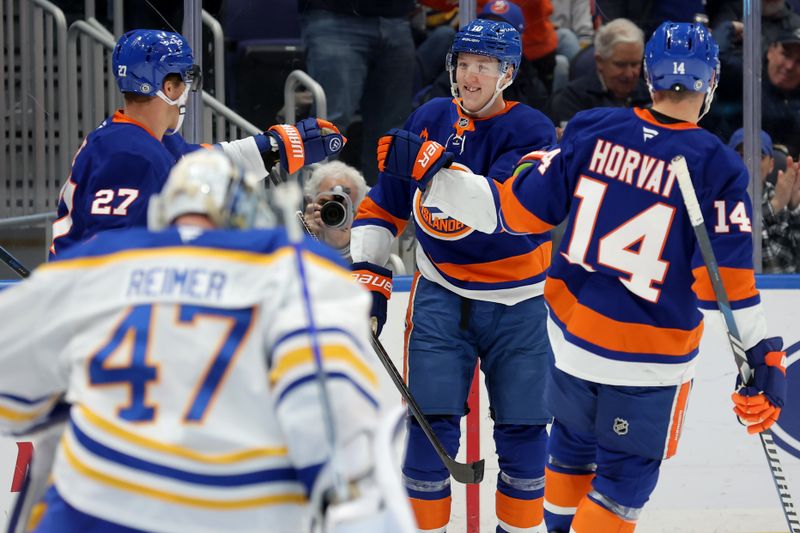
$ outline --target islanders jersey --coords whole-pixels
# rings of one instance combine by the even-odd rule
[[[413,183],[379,175],[378,183],[360,204],[351,235],[351,251],[354,261],[367,261],[382,265],[387,261],[391,240],[402,232],[409,218],[414,217],[418,244],[416,254],[417,267],[422,276],[464,297],[510,305],[541,294],[551,252],[550,233],[545,230],[534,235],[484,234],[437,210],[422,206],[422,195]],[[419,108],[410,117],[403,128],[424,138],[437,141],[456,156],[452,166],[485,176],[489,176],[501,182],[510,176],[516,164],[524,154],[555,142],[555,131],[551,122],[541,113],[523,104],[507,102],[505,108],[497,114],[483,119],[475,119],[464,115],[455,100],[437,97]],[[491,209],[492,202],[488,201],[480,209]]]
[[[186,143],[179,133],[164,136],[162,142],[144,125],[127,116],[121,110],[117,112],[86,137],[73,159],[70,175],[61,189],[57,211],[57,219],[53,224],[53,240],[50,250],[51,258],[78,242],[89,238],[100,231],[146,226],[148,198],[153,194],[160,192],[174,163],[186,153],[199,149],[201,145]]]
[[[351,279],[335,253],[312,241],[301,245],[310,307],[306,307],[295,248],[288,243],[284,231],[206,231],[182,228],[153,233],[138,229],[102,233],[66,252],[61,260],[42,266],[27,280],[0,293],[0,312],[6,319],[0,334],[0,429],[21,432],[45,417],[56,397],[64,392],[71,407],[69,420],[55,459],[53,477],[57,490],[68,503],[79,511],[139,530],[165,532],[276,531],[291,533],[309,530],[308,494],[330,451],[315,362],[318,354],[326,376],[337,438],[345,443],[375,427],[378,404],[376,366],[368,341],[369,295]]]
[[[473,179],[454,196],[452,184],[465,182],[465,177],[452,169],[439,172],[432,182],[426,201],[488,232],[539,233],[567,219],[565,233],[546,280],[545,297],[549,310],[548,329],[558,368],[583,379],[615,385],[671,385],[684,383],[693,377],[695,360],[703,330],[701,309],[717,309],[714,294],[670,162],[677,154],[684,154],[746,350],[765,337],[766,325],[753,273],[748,174],[740,158],[710,133],[689,122],[678,122],[645,109],[597,109],[579,113],[569,123],[558,148],[526,154],[510,179],[502,182]],[[473,214],[482,197],[494,198],[497,211]]]

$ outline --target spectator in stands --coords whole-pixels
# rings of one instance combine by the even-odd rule
[[[547,112],[556,125],[562,127],[579,111],[596,107],[629,107],[648,104],[650,100],[647,89],[641,77],[641,70],[644,48],[644,35],[641,29],[628,19],[616,19],[601,27],[597,32],[594,39],[596,71],[577,78],[552,96],[547,107]]]
[[[791,273],[800,272],[800,171],[791,156],[787,157],[787,167],[785,171],[779,171],[775,185],[766,179],[774,165],[772,138],[763,130],[760,133],[762,158],[759,169],[762,189],[762,264],[764,273]],[[744,131],[740,128],[731,136],[728,145],[741,155],[743,154]]]
[[[800,14],[796,12],[783,0],[761,0],[761,20],[762,52],[766,52],[767,47],[781,35],[800,27]],[[722,53],[723,41],[733,44],[738,52],[741,62],[741,46],[743,34],[743,10],[741,1],[735,2],[727,1],[715,12],[713,21],[714,35],[720,45]]]
[[[665,20],[676,22],[706,22],[705,9],[706,0],[680,0],[658,1],[622,0],[596,0],[596,10],[603,23],[620,18],[626,18],[632,21],[643,30],[648,37]]]
[[[594,28],[592,20],[592,8],[590,0],[553,0],[553,14],[551,19],[556,29],[558,38],[557,53],[566,57],[568,61],[572,60],[578,51],[591,45],[594,37]]]
[[[781,34],[769,47],[766,56],[766,66],[762,84],[762,126],[778,143],[786,145],[790,154],[796,158],[800,148],[800,27],[792,33]]]
[[[356,211],[367,192],[367,185],[363,176],[354,168],[340,161],[333,161],[317,165],[303,186],[306,202],[304,221],[309,230],[321,241],[336,249],[348,262],[352,262],[350,256],[350,237],[352,221]]]
[[[418,106],[427,93],[430,87],[445,71],[445,58],[458,26],[458,3],[452,4],[452,0],[420,0],[424,22],[424,29],[422,37],[415,35],[417,44],[416,49],[416,60],[414,82],[414,107]]]
[[[556,63],[556,51],[558,40],[555,28],[550,19],[553,12],[552,0],[514,0],[515,4],[519,6],[524,16],[524,31],[522,32],[523,60],[535,68],[548,93],[552,91],[553,76]],[[487,4],[494,3],[494,0],[477,0],[478,13],[482,11]]]
[[[370,0],[305,0],[300,2],[302,39],[306,48],[308,73],[320,83],[326,94],[329,120],[345,130],[353,124],[359,109],[363,120],[363,134],[360,143],[351,137],[351,144],[360,145],[360,167],[368,183],[375,183],[377,176],[375,149],[378,138],[391,128],[401,126],[411,109],[415,54],[408,15],[414,10],[415,0],[388,0],[377,2]]]
[[[729,137],[733,130],[741,126],[743,65],[743,30],[741,2],[728,2],[714,9],[714,35],[720,47],[720,59],[724,78],[715,95],[717,102],[701,125],[724,139]],[[791,34],[793,30],[800,28],[800,14],[794,12],[781,0],[762,0],[761,35],[762,53],[768,57],[770,46],[786,35]],[[774,135],[776,131],[765,126],[765,129]],[[765,75],[761,81],[767,81]]]

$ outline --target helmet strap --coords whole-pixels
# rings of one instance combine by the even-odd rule
[[[158,97],[169,105],[178,106],[179,116],[177,124],[174,129],[167,129],[164,135],[173,135],[179,131],[184,121],[186,110],[186,105],[191,88],[191,82],[187,82],[185,85],[185,91],[176,99],[170,99],[161,89],[156,93]]]

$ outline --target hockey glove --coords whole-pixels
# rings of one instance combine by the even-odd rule
[[[419,189],[424,191],[433,176],[442,168],[450,165],[455,157],[452,153],[446,152],[444,147],[435,141],[427,141],[408,131],[395,128],[379,139],[377,150],[378,167],[381,172],[407,179],[413,180]]]
[[[391,295],[392,285],[392,274],[390,270],[368,262],[359,262],[353,264],[351,268],[354,279],[363,285],[372,293],[372,307],[370,315],[372,319],[372,331],[379,336],[386,321],[387,307],[387,302]]]
[[[767,429],[777,421],[785,401],[787,388],[785,363],[786,353],[781,351],[783,342],[780,336],[761,340],[756,346],[746,352],[748,362],[753,370],[753,380],[748,386],[744,386],[738,376],[736,384],[737,390],[732,396],[734,404],[734,411],[747,429],[750,434],[759,433]]]
[[[290,174],[297,172],[303,166],[318,162],[341,151],[347,140],[334,124],[323,119],[307,118],[293,125],[283,124],[272,126],[266,133],[276,142],[280,155],[281,166]]]

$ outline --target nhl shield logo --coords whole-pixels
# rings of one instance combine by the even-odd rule
[[[620,418],[615,418],[613,425],[613,431],[618,435],[623,436],[627,434],[629,429],[629,425],[628,421]]]
[[[465,117],[460,117],[458,121],[458,126],[462,128],[466,128],[468,127],[470,122],[469,118]]]

